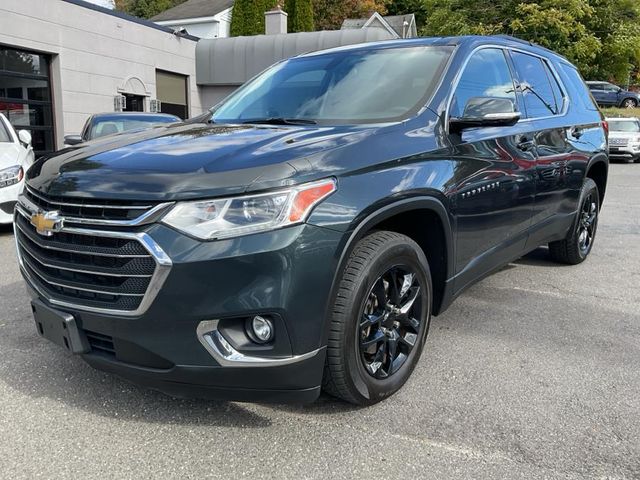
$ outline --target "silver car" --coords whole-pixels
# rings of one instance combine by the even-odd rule
[[[610,158],[613,160],[621,160],[629,162],[640,162],[640,119],[635,117],[631,118],[607,118],[609,126],[609,144]]]

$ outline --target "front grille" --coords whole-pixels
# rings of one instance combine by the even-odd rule
[[[611,138],[609,142],[611,146],[620,146],[624,147],[628,145],[629,141],[628,139],[622,138]]]
[[[112,232],[66,227],[50,236],[39,235],[29,219],[35,206],[21,200],[15,218],[16,241],[23,270],[33,287],[54,304],[94,311],[132,315],[142,314],[152,299],[148,294],[155,295],[159,285],[167,275],[170,262],[159,247],[153,244],[147,235],[125,232]]]
[[[45,196],[27,185],[24,190],[25,197],[41,210],[48,211],[58,211],[61,215],[65,217],[89,220],[110,221],[132,221],[151,211],[157,205],[152,205],[147,202],[139,202],[112,200],[103,200],[71,198],[51,196]]]

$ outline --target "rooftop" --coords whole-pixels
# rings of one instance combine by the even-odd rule
[[[234,6],[234,0],[187,0],[187,1],[165,11],[151,18],[152,21],[156,22],[208,17],[212,17]]]

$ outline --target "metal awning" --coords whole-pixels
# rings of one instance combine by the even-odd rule
[[[196,46],[196,81],[199,86],[241,85],[268,67],[281,60],[302,54],[330,48],[395,38],[382,28],[366,28],[358,30],[346,30],[311,32],[276,35],[266,35],[211,39],[201,39]]]

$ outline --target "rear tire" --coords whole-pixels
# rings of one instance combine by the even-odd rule
[[[334,301],[328,341],[323,388],[329,394],[354,404],[363,406],[375,404],[399,390],[408,379],[420,357],[428,331],[431,311],[432,287],[428,262],[421,248],[408,237],[394,232],[378,231],[368,235],[358,242],[348,260]]]
[[[576,265],[583,262],[591,252],[597,229],[600,208],[598,190],[596,183],[590,178],[586,178],[581,191],[578,210],[573,224],[564,240],[549,243],[549,250],[552,260],[561,263]]]

